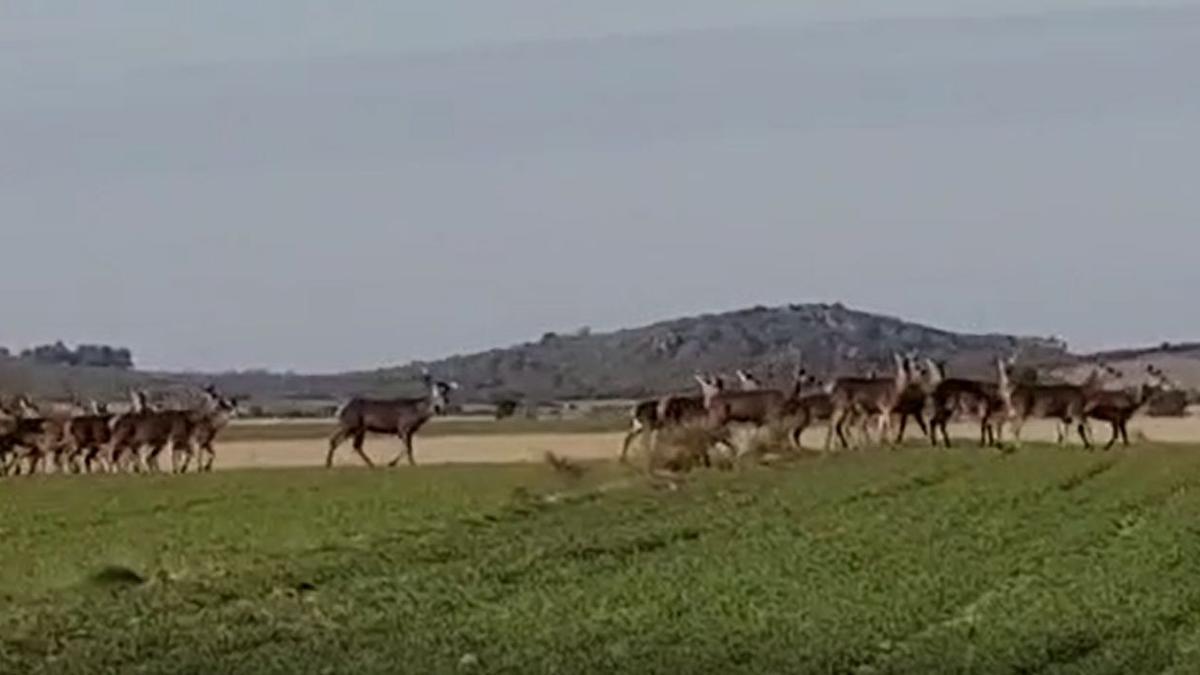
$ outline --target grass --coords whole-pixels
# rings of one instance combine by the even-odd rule
[[[628,415],[613,414],[537,420],[516,417],[498,421],[487,418],[475,419],[433,419],[421,432],[422,437],[498,434],[510,435],[542,433],[546,434],[589,433],[623,431],[629,428]],[[221,440],[230,442],[307,440],[325,439],[332,435],[335,427],[332,420],[299,420],[283,422],[236,422],[222,431]]]
[[[1187,673],[1200,671],[1200,457],[1194,447],[1159,445],[1106,454],[1034,446],[1006,455],[970,449],[851,453],[776,467],[692,474],[678,490],[663,490],[603,463],[569,475],[546,466],[442,466],[388,472],[291,470],[234,472],[182,477],[55,477],[0,482],[0,672],[285,673],[593,672],[846,673]]]

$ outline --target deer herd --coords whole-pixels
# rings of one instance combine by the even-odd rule
[[[948,377],[944,363],[911,355],[894,355],[894,372],[888,376],[840,377],[820,383],[799,366],[787,388],[769,389],[747,371],[737,371],[738,389],[728,389],[723,378],[708,373],[695,374],[699,393],[670,395],[637,403],[632,410],[632,427],[625,437],[619,460],[627,461],[629,450],[638,439],[654,443],[659,432],[688,425],[702,426],[713,434],[714,444],[729,444],[730,427],[735,424],[782,428],[793,449],[801,449],[801,434],[816,423],[826,423],[825,450],[832,449],[835,437],[843,450],[871,440],[872,427],[880,444],[901,444],[911,419],[932,444],[950,446],[949,422],[968,417],[979,423],[980,446],[1001,446],[1006,425],[1016,446],[1020,444],[1023,426],[1031,419],[1047,419],[1056,422],[1058,444],[1064,443],[1073,430],[1087,449],[1093,447],[1090,420],[1105,422],[1112,427],[1106,450],[1119,440],[1129,446],[1128,421],[1157,395],[1173,388],[1167,376],[1155,366],[1147,366],[1147,383],[1135,388],[1109,389],[1104,386],[1122,373],[1100,363],[1081,384],[1040,384],[1013,381],[1014,358],[997,359],[995,381]]]
[[[700,391],[692,394],[673,394],[636,403],[620,455],[622,463],[637,439],[653,444],[663,430],[697,425],[712,433],[713,444],[732,446],[730,430],[740,425],[781,428],[793,449],[801,449],[801,433],[820,422],[826,425],[825,450],[831,449],[835,439],[844,450],[871,442],[872,428],[880,444],[903,442],[910,419],[933,444],[951,445],[948,423],[966,417],[978,421],[980,445],[1000,446],[1006,425],[1014,443],[1020,445],[1023,426],[1031,419],[1055,420],[1060,445],[1074,431],[1085,447],[1092,447],[1090,419],[1111,425],[1110,449],[1118,440],[1129,445],[1128,421],[1157,395],[1173,388],[1163,371],[1148,365],[1146,383],[1136,388],[1114,389],[1104,386],[1121,373],[1100,363],[1081,384],[1039,384],[1013,380],[1013,359],[997,359],[995,381],[948,377],[943,363],[913,355],[895,356],[892,374],[834,378],[822,383],[798,366],[786,388],[767,388],[750,372],[737,371],[738,388],[728,388],[723,378],[702,372],[694,375]],[[151,406],[144,391],[133,391],[128,409],[114,415],[103,404],[79,405],[67,413],[42,411],[24,396],[0,403],[0,475],[32,474],[54,468],[61,472],[162,472],[161,454],[168,450],[172,472],[211,471],[215,458],[214,441],[238,410],[238,402],[210,386],[203,389],[200,405],[166,408]],[[427,391],[423,397],[386,399],[352,398],[336,412],[336,429],[329,440],[325,466],[331,467],[338,448],[348,440],[364,464],[375,466],[363,447],[368,432],[399,437],[403,450],[388,464],[393,467],[403,459],[414,465],[413,437],[431,418],[445,413],[456,384],[433,379],[427,372],[422,376]]]
[[[0,401],[0,475],[33,474],[53,468],[61,472],[161,472],[160,455],[169,448],[172,472],[185,472],[194,465],[195,471],[211,471],[215,457],[214,442],[218,433],[238,411],[236,399],[225,397],[211,385],[202,390],[202,403],[195,406],[163,409],[150,405],[145,391],[134,391],[127,411],[111,414],[106,405],[94,402],[85,408],[77,402],[66,412],[41,410],[23,395],[11,401]]]

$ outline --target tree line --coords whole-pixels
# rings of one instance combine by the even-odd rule
[[[43,364],[94,367],[126,370],[134,368],[133,354],[129,348],[97,344],[81,344],[72,349],[61,341],[53,343],[34,346],[19,352],[16,357],[21,359]],[[0,346],[0,357],[13,357],[14,353],[7,348]]]

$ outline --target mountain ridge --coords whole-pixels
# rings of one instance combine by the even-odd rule
[[[955,373],[982,375],[989,373],[996,357],[1017,353],[1029,364],[1067,364],[1075,359],[1061,339],[1026,336],[961,333],[882,314],[852,309],[838,303],[796,303],[772,307],[762,306],[670,318],[640,326],[593,333],[585,329],[568,334],[546,333],[536,340],[436,360],[339,373],[314,375],[254,371],[214,373],[123,371],[68,366],[46,366],[15,359],[0,359],[0,391],[56,398],[72,396],[107,399],[123,397],[130,387],[180,391],[211,381],[227,391],[262,401],[334,400],[353,395],[395,395],[415,392],[421,368],[427,367],[438,377],[460,381],[463,401],[490,402],[504,399],[555,400],[639,397],[690,388],[695,371],[730,372],[739,368],[753,369],[769,381],[786,381],[801,358],[805,367],[818,375],[848,374],[887,369],[893,352],[913,352],[945,361]]]

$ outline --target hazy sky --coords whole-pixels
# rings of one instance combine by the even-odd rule
[[[804,301],[836,301],[955,329],[1061,335],[1079,348],[1200,338],[1200,4],[1070,0],[944,0],[805,2],[702,0],[609,0],[591,3],[533,0],[303,2],[299,1],[5,0],[0,14],[0,343],[15,347],[56,339],[128,344],[144,366],[213,369],[259,367],[323,370],[373,366],[502,345],[588,324],[602,330],[697,312]]]

